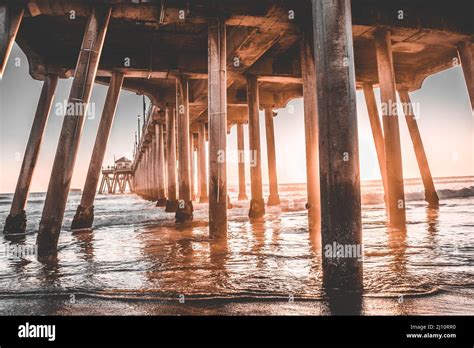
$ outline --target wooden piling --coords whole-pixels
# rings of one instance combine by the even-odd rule
[[[245,169],[245,154],[244,133],[243,124],[238,122],[237,127],[237,137],[238,159],[239,186],[238,200],[248,200],[246,192]]]
[[[308,225],[310,233],[320,233],[320,186],[319,163],[319,146],[318,123],[317,96],[316,76],[314,50],[314,41],[312,31],[312,21],[307,21],[302,32],[300,51],[303,86],[304,116],[305,138],[306,165],[307,185],[307,199],[306,208],[308,211]]]
[[[2,78],[13,46],[21,23],[23,18],[24,13],[23,4],[14,4],[13,5],[11,1],[9,4],[0,4],[0,9],[0,79]]]
[[[439,198],[436,191],[426,155],[417,122],[414,113],[414,109],[407,89],[399,89],[399,96],[401,101],[404,106],[405,114],[405,119],[408,127],[420,172],[424,186],[425,192],[425,199],[430,205],[435,206],[439,205]]]
[[[43,85],[33,122],[21,167],[9,215],[6,220],[4,230],[4,234],[11,234],[24,233],[26,228],[26,217],[25,208],[32,178],[36,165],[40,149],[45,128],[51,108],[58,81],[58,75],[46,75]]]
[[[154,195],[153,188],[153,163],[154,159],[153,146],[151,139],[147,145],[146,151],[147,149],[146,164],[146,176],[147,198],[150,202],[154,200],[153,193]]]
[[[165,110],[166,126],[167,168],[167,186],[167,194],[168,198],[165,210],[167,212],[176,212],[178,204],[177,196],[176,175],[176,143],[175,120],[176,116],[175,113],[175,109],[166,106]]]
[[[252,156],[256,161],[250,166],[251,178],[251,197],[249,213],[249,217],[252,219],[263,217],[265,213],[265,206],[263,198],[261,167],[261,155],[260,136],[259,113],[259,94],[257,77],[253,76],[247,76],[247,92],[249,123],[249,149]]]
[[[152,197],[152,201],[158,201],[158,193],[159,179],[160,181],[158,170],[158,134],[156,128],[156,124],[153,124],[154,132],[155,132],[151,139],[150,146],[151,159],[150,168],[151,175],[150,176],[151,189]]]
[[[457,46],[459,58],[460,58],[464,76],[467,87],[468,92],[470,99],[471,107],[474,111],[474,64],[472,54],[472,43],[468,41],[462,41]]]
[[[364,95],[367,107],[369,118],[370,123],[375,145],[383,185],[384,189],[384,198],[387,205],[387,194],[388,190],[387,185],[386,162],[385,157],[385,149],[384,138],[382,128],[378,111],[374,92],[372,84],[368,83],[364,83],[363,88]]]
[[[142,176],[143,182],[142,181],[143,187],[143,198],[147,200],[149,200],[149,174],[148,170],[149,166],[148,167],[149,161],[149,148],[147,145],[145,148],[144,146],[143,166],[143,178]]]
[[[177,104],[178,144],[178,171],[179,193],[179,202],[175,217],[177,223],[183,223],[192,221],[193,217],[193,207],[191,199],[190,177],[189,138],[189,119],[188,78],[183,75],[178,75],[176,79]]]
[[[194,143],[194,133],[190,132],[189,136],[190,148],[189,146],[190,152],[189,156],[190,160],[190,184],[191,196],[191,200],[194,201],[196,200],[195,185],[195,173],[194,148],[195,144]]]
[[[148,149],[144,144],[143,146],[142,169],[142,197],[146,200],[148,200],[148,173],[147,169],[148,157]]]
[[[404,188],[402,162],[397,105],[395,83],[395,75],[393,65],[393,58],[390,32],[386,30],[380,30],[375,33],[375,41],[378,71],[381,99],[385,154],[387,181],[387,198],[388,206],[389,224],[394,227],[403,228],[406,222]]]
[[[71,229],[82,229],[91,227],[94,219],[94,201],[101,172],[101,169],[105,154],[106,148],[118,102],[124,78],[124,74],[120,72],[113,72],[110,81],[103,110],[98,129],[95,142],[81,199],[81,203],[77,208],[74,218],[71,225]]]
[[[278,186],[276,164],[275,138],[274,133],[273,112],[272,108],[267,107],[265,110],[265,121],[266,133],[267,155],[268,163],[269,185],[269,197],[267,203],[268,206],[278,205],[280,204],[280,200],[278,192]]]
[[[326,288],[358,290],[362,289],[361,220],[360,180],[357,121],[355,75],[350,4],[350,0],[312,0],[313,9],[314,47],[316,66],[316,77],[317,95],[319,131],[320,165],[321,225],[323,283]],[[341,247],[345,250],[350,249],[351,253],[338,253]]]
[[[199,178],[200,193],[199,202],[202,203],[206,203],[210,200],[208,198],[207,185],[207,166],[205,145],[206,139],[206,130],[204,122],[198,122],[198,156]]]
[[[227,235],[227,194],[226,149],[227,121],[227,77],[226,54],[226,29],[225,20],[218,18],[214,18],[209,21],[208,30],[208,120],[209,142],[209,230],[210,238],[225,238]]]
[[[155,175],[157,182],[157,200],[156,207],[166,207],[167,201],[165,191],[165,174],[164,144],[163,125],[160,123],[156,123],[155,126],[156,150],[157,154],[156,161],[157,161],[156,170],[157,171]]]
[[[39,256],[55,255],[57,251],[57,246],[69,190],[83,126],[84,117],[87,107],[95,78],[111,12],[110,7],[104,7],[94,6],[87,22],[80,53],[78,59],[69,97],[69,106],[73,108],[74,116],[65,116],[54,161],[50,180],[46,196],[37,238],[38,252]]]

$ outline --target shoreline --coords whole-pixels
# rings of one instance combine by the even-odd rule
[[[18,297],[14,298],[0,298],[0,311],[4,316],[21,315],[52,315],[56,316],[71,315],[111,315],[115,316],[128,315],[148,316],[161,315],[165,316],[196,315],[270,315],[274,316],[285,315],[307,315],[311,316],[338,315],[414,315],[473,315],[467,310],[473,306],[472,294],[473,290],[463,289],[465,293],[461,294],[456,291],[444,291],[436,294],[425,296],[407,297],[401,302],[395,298],[386,298],[362,297],[360,302],[353,302],[348,307],[348,302],[338,297],[330,301],[326,299],[301,301],[295,298],[294,302],[289,301],[265,300],[217,300],[213,299],[203,300],[190,300],[180,303],[178,298],[174,301],[160,300],[142,300],[106,299],[77,296],[73,302],[69,296],[46,296],[39,298],[28,298],[22,297],[22,301],[18,301]]]

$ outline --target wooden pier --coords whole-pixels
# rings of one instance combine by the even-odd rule
[[[123,157],[115,161],[115,165],[102,168],[102,179],[100,184],[98,193],[101,194],[106,193],[113,194],[120,193],[122,194],[126,192],[128,185],[129,192],[133,192],[133,188],[132,184],[133,178],[132,161],[124,157]]]
[[[177,224],[193,221],[193,201],[209,203],[209,238],[226,238],[228,197],[227,187],[226,140],[229,129],[236,125],[238,137],[237,150],[255,153],[256,163],[251,167],[249,219],[265,218],[265,205],[279,205],[278,185],[273,117],[293,99],[303,97],[304,105],[309,232],[321,233],[322,244],[361,245],[361,209],[356,107],[356,88],[364,91],[384,185],[389,225],[399,229],[405,225],[405,203],[398,116],[404,116],[409,128],[429,204],[436,205],[438,200],[415,116],[393,108],[382,108],[382,115],[378,114],[373,88],[380,88],[382,106],[396,105],[398,93],[402,102],[411,104],[409,93],[420,88],[426,77],[456,65],[462,65],[470,101],[474,105],[473,49],[472,1],[461,1],[447,5],[445,1],[308,0],[292,1],[277,0],[239,1],[172,0],[140,1],[119,0],[86,2],[67,0],[0,1],[0,44],[1,76],[14,40],[28,57],[31,77],[44,83],[11,210],[5,226],[5,233],[17,233],[26,230],[25,204],[47,117],[58,78],[73,78],[69,103],[87,105],[94,82],[110,86],[78,215],[88,217],[78,225],[91,227],[93,222],[93,204],[104,153],[121,88],[147,96],[152,104],[138,136],[132,170],[134,192],[175,215]],[[45,256],[55,254],[84,119],[84,112],[64,120],[38,234],[39,252]],[[342,287],[348,284],[362,285],[362,262],[346,258],[330,259],[322,257],[327,286]],[[263,197],[260,132],[266,133],[270,196]],[[239,200],[247,200],[244,163],[239,163]],[[243,142],[243,124],[249,124],[249,145]],[[259,113],[264,110],[265,125],[260,124]],[[100,188],[110,190],[106,180]]]

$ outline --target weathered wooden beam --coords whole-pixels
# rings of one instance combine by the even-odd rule
[[[277,176],[276,161],[275,140],[274,131],[273,114],[273,110],[267,107],[265,110],[265,119],[266,135],[267,155],[268,163],[269,185],[269,197],[267,203],[268,206],[278,205],[280,204],[280,200],[278,192],[278,185]]]
[[[155,202],[158,198],[158,192],[159,180],[160,180],[158,172],[158,135],[156,129],[156,125],[152,122],[152,126],[154,129],[154,133],[151,137],[150,151],[151,155],[151,160],[150,167],[151,175],[150,179],[151,187],[151,193],[152,195],[151,200]],[[156,108],[156,106],[153,107]]]
[[[246,192],[245,169],[245,153],[244,134],[243,123],[237,123],[237,137],[238,159],[239,185],[238,200],[248,200]]]
[[[341,289],[360,290],[362,286],[362,259],[361,251],[362,235],[359,161],[354,59],[352,35],[350,0],[312,0],[314,47],[317,82],[318,108],[320,163],[321,225],[323,280],[324,286],[330,289],[336,288]],[[338,253],[341,246],[345,251],[349,248],[354,253]]]
[[[190,184],[191,196],[191,200],[194,201],[196,200],[195,183],[195,172],[194,148],[195,144],[194,143],[194,133],[190,131],[189,138],[190,147],[189,145],[190,154],[189,152],[190,164]]]
[[[199,191],[200,195],[199,196],[199,203],[207,203],[209,200],[208,196],[207,181],[207,172],[206,149],[206,131],[204,122],[198,122],[198,153],[199,187],[200,185]]]
[[[72,83],[69,99],[69,104],[73,112],[73,116],[65,116],[53,165],[51,176],[45,201],[37,238],[38,252],[39,256],[55,255],[57,251],[57,245],[67,199],[72,177],[85,115],[89,101],[110,17],[111,11],[109,7],[97,7],[93,11],[87,22],[80,53],[78,59],[76,74]]]
[[[188,80],[186,76],[182,75],[177,77],[176,81],[177,101],[176,100],[177,111],[178,157],[179,204],[175,215],[177,223],[183,223],[192,221],[193,217],[193,209],[190,182],[191,178],[190,173],[190,166],[189,149],[190,145],[189,134],[189,101],[188,97],[189,93]]]
[[[167,212],[176,212],[178,205],[177,195],[176,172],[176,124],[175,119],[176,117],[174,108],[167,107],[165,108],[166,128],[166,148],[167,162],[167,198],[168,198],[165,210]]]
[[[121,89],[123,83],[124,77],[122,73],[116,73],[112,75],[106,97],[105,103],[100,121],[94,146],[82,195],[80,204],[77,209],[71,225],[71,229],[82,229],[91,228],[94,218],[94,201],[101,172],[101,169],[105,154],[106,148],[117,106]]]
[[[152,185],[153,175],[151,172],[153,168],[153,156],[152,152],[153,146],[147,146],[145,150],[146,155],[145,158],[146,159],[145,164],[145,174],[146,172],[145,184],[146,188],[145,197],[147,200],[152,201],[153,199],[153,189],[152,191],[153,186]]]
[[[461,16],[458,14],[468,13],[472,13],[472,2],[468,1],[460,1],[456,2],[456,6],[446,6],[445,0],[434,0],[430,1],[430,6],[422,6],[425,4],[424,0],[411,0],[406,2],[398,1],[358,0],[352,0],[353,16],[353,26],[375,27],[379,26],[390,27],[394,30],[397,28],[403,28],[404,30],[413,29],[418,31],[422,28],[429,31],[443,31],[447,33],[457,33],[472,34],[472,22],[470,16]],[[401,21],[396,14],[402,9],[404,16]]]
[[[21,23],[23,18],[24,12],[24,8],[20,5],[14,5],[11,3],[6,4],[0,4],[0,79],[2,78],[13,46]]]
[[[425,190],[425,199],[430,205],[437,206],[439,203],[439,198],[436,191],[426,155],[420,133],[414,113],[413,105],[407,89],[402,89],[398,91],[401,102],[404,105],[405,117],[413,145],[417,161],[424,186]]]
[[[148,152],[148,148],[143,148],[142,169],[142,197],[146,200],[148,200],[148,170],[147,172],[148,166],[148,161],[149,157]]]
[[[248,76],[247,81],[248,108],[249,122],[249,149],[252,156],[256,160],[250,168],[251,174],[251,199],[250,203],[249,216],[251,219],[260,218],[265,214],[265,204],[263,198],[261,167],[261,155],[260,136],[259,113],[259,98],[258,81],[255,76]]]
[[[387,198],[387,194],[388,190],[387,185],[386,162],[385,155],[385,149],[384,138],[381,124],[376,102],[375,96],[372,85],[366,82],[363,86],[363,90],[368,112],[369,118],[370,123],[375,145],[381,175],[385,194],[384,197],[385,201]]]
[[[402,228],[406,222],[404,188],[401,149],[396,94],[396,86],[393,62],[393,57],[390,32],[386,30],[381,30],[375,33],[375,41],[382,110],[383,129],[385,146],[385,155],[387,179],[387,195],[389,222],[392,226]]]
[[[209,74],[208,83],[208,119],[209,141],[209,232],[210,238],[226,238],[227,234],[227,187],[226,154],[227,112],[226,39],[226,26],[224,21],[219,18],[214,18],[209,21],[208,28],[208,70]]]
[[[300,48],[301,62],[301,67],[303,79],[303,91],[304,113],[306,162],[307,188],[307,202],[306,207],[308,211],[308,225],[310,233],[315,235],[320,233],[320,223],[321,217],[320,204],[320,186],[319,163],[319,151],[317,93],[314,48],[314,41],[312,31],[312,22],[308,21],[305,25],[302,35]]]
[[[235,30],[231,31],[231,38],[225,42],[229,45],[229,52],[226,45],[226,56],[222,59],[226,62],[227,88],[231,86],[237,81],[245,78],[241,74],[247,70],[265,54],[281,37],[281,33],[270,29],[271,28],[279,25],[280,21],[275,17],[279,14],[285,13],[281,6],[275,4],[270,7],[267,13],[260,23],[264,28],[246,30],[245,34],[235,34]],[[206,98],[206,90],[200,85],[198,85],[198,91],[195,93],[197,97],[193,100],[198,102]],[[242,25],[239,25],[240,32]]]
[[[165,163],[164,142],[163,125],[160,123],[155,123],[155,137],[156,141],[155,148],[157,154],[156,159],[156,170],[155,177],[157,185],[157,200],[156,207],[166,207],[168,201],[166,197],[165,190]]]
[[[459,56],[461,63],[470,99],[471,107],[474,111],[474,63],[473,54],[472,43],[468,41],[464,41],[459,43],[457,47]]]
[[[37,162],[40,149],[45,128],[51,108],[58,81],[57,75],[47,75],[45,78],[33,122],[21,167],[10,211],[5,223],[4,230],[4,234],[11,234],[24,233],[26,228],[26,217],[25,208],[32,178]]]
[[[302,84],[303,82],[303,78],[299,76],[294,76],[274,75],[257,75],[259,82],[277,83],[282,84]]]

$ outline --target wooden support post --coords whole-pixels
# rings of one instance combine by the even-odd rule
[[[44,82],[34,118],[18,179],[10,211],[5,223],[4,230],[4,234],[15,234],[24,233],[26,228],[26,217],[25,208],[32,178],[36,165],[40,149],[45,128],[51,108],[58,80],[58,75],[47,75]]]
[[[237,137],[238,157],[238,161],[239,183],[239,188],[238,199],[239,201],[244,200],[248,200],[246,192],[245,169],[245,155],[244,134],[243,123],[237,123]]]
[[[141,167],[141,190],[142,194],[141,194],[144,199],[146,199],[146,168],[147,152],[145,146],[143,146],[143,153]]]
[[[175,110],[172,108],[166,107],[165,111],[166,125],[166,136],[167,158],[167,186],[167,194],[168,198],[165,210],[167,212],[176,212],[178,205],[177,195],[176,176],[176,143],[175,120]]]
[[[227,238],[227,190],[226,157],[227,113],[227,77],[226,54],[226,28],[225,21],[219,18],[209,20],[208,35],[208,127],[209,133],[209,233],[211,238]]]
[[[138,150],[137,151],[136,156],[135,156],[137,164],[136,164],[134,173],[133,174],[134,186],[134,190],[135,194],[140,195],[139,190],[140,192],[139,177],[140,169],[139,171],[140,166],[140,162]]]
[[[312,0],[313,8],[313,26],[316,79],[317,95],[319,131],[320,165],[321,223],[322,258],[323,274],[323,285],[329,289],[333,288],[357,290],[362,289],[362,251],[360,179],[357,123],[355,75],[350,0]],[[341,247],[344,251],[342,256],[340,252]]]
[[[260,136],[259,113],[259,94],[257,77],[253,76],[247,76],[247,95],[249,115],[249,148],[252,156],[257,161],[250,166],[251,176],[251,199],[250,203],[249,216],[251,219],[260,218],[265,214],[265,206],[263,198],[261,167],[261,155]]]
[[[315,63],[314,50],[314,41],[312,31],[312,22],[308,21],[305,25],[302,35],[300,50],[303,85],[304,113],[305,135],[306,166],[307,178],[307,202],[306,207],[308,211],[308,225],[310,233],[320,233],[320,221],[321,217],[320,204],[320,186],[319,163],[319,145],[318,126],[317,93]]]
[[[148,179],[147,172],[148,154],[148,150],[146,146],[144,144],[143,154],[142,173],[142,190],[143,194],[142,194],[144,199],[148,199],[147,196],[147,185]]]
[[[146,176],[147,198],[147,200],[152,201],[153,201],[153,175],[152,171],[153,167],[153,143],[150,141],[147,145],[147,149]]]
[[[196,199],[199,200],[201,195],[201,184],[200,186],[201,180],[201,173],[199,159],[199,129],[198,132],[194,134],[194,140],[196,155],[196,164],[195,168],[196,172]]]
[[[374,92],[372,84],[364,83],[363,86],[363,90],[367,107],[369,118],[375,145],[381,175],[384,189],[385,196],[384,197],[387,205],[387,194],[388,190],[387,185],[386,162],[385,157],[385,149],[384,138],[382,128],[378,111]]]
[[[156,157],[155,148],[153,142],[150,140],[148,147],[149,159],[148,157],[147,171],[148,179],[147,177],[148,188],[148,192],[149,200],[153,202],[156,198],[155,197],[154,174],[155,174],[154,170],[154,166]]]
[[[137,187],[137,194],[141,196],[142,196],[142,171],[143,155],[144,154],[140,153],[140,157],[138,165],[138,169],[137,180],[138,180]],[[141,153],[141,150],[140,151]]]
[[[53,165],[51,177],[46,196],[37,238],[38,252],[39,256],[55,255],[57,251],[57,246],[69,190],[83,126],[84,117],[86,112],[95,78],[111,12],[110,7],[104,7],[94,6],[87,22],[85,31],[71,88],[68,105],[72,110],[73,115],[65,116]]]
[[[143,163],[142,171],[143,171],[142,177],[143,193],[143,198],[147,200],[148,200],[148,152],[148,147],[144,146]]]
[[[164,159],[163,146],[162,144],[160,148],[160,139],[161,125],[157,123],[154,124],[155,131],[155,135],[153,138],[153,184],[154,188],[153,193],[153,197],[156,202],[156,207],[164,207],[166,204],[165,192],[165,188],[163,180],[163,170],[164,168],[163,163]],[[161,136],[163,137],[163,133]]]
[[[470,99],[471,107],[474,111],[474,65],[472,53],[472,43],[468,41],[464,41],[459,43],[457,47],[458,51],[459,58],[460,58],[464,76],[468,91]]]
[[[15,41],[24,13],[23,4],[13,5],[12,2],[9,4],[1,4],[0,7],[0,79],[2,78],[8,61],[8,59]]]
[[[390,32],[386,30],[380,30],[375,33],[375,41],[379,81],[382,107],[383,131],[384,135],[386,168],[387,178],[387,195],[389,222],[392,227],[403,228],[406,222],[404,190],[402,162],[397,105],[395,83],[395,77]]]
[[[407,89],[401,89],[399,92],[399,96],[402,103],[404,105],[405,117],[413,145],[417,161],[424,186],[425,190],[425,200],[431,205],[436,207],[439,203],[439,198],[435,189],[428,162],[422,141],[421,136],[414,113],[413,105],[412,103]]]
[[[131,172],[126,174],[126,181],[124,185],[124,188],[128,182],[130,192],[131,193],[135,192],[133,190],[133,183],[132,185],[133,177]]]
[[[195,171],[194,150],[194,135],[191,131],[189,135],[190,148],[189,146],[190,152],[190,184],[191,196],[191,200],[194,201],[196,200],[195,185]]]
[[[179,202],[175,217],[177,223],[191,222],[193,219],[193,207],[191,199],[191,191],[190,182],[191,178],[190,174],[189,143],[189,119],[188,78],[183,75],[179,75],[176,80],[177,99],[176,106],[177,104],[178,154],[178,171],[179,193]]]
[[[159,180],[160,180],[158,172],[158,134],[156,130],[156,125],[153,125],[155,133],[152,137],[150,145],[151,160],[150,167],[150,181],[151,185],[152,201],[158,201],[158,192]]]
[[[200,194],[199,203],[206,203],[210,200],[208,198],[207,185],[207,166],[205,146],[206,142],[206,131],[204,122],[200,122],[198,125],[198,156],[199,176]]]
[[[276,164],[275,138],[274,133],[273,112],[272,108],[265,108],[265,118],[266,134],[267,152],[268,162],[269,184],[269,196],[267,204],[269,206],[278,205],[280,204],[280,200],[278,192],[278,186]]]
[[[165,174],[164,169],[165,171],[164,154],[164,144],[163,125],[160,123],[155,124],[156,147],[157,157],[156,156],[157,163],[156,169],[157,171],[156,175],[157,185],[157,200],[156,207],[166,207],[167,203],[165,191]]]
[[[143,196],[144,199],[148,200],[148,157],[149,159],[148,152],[148,147],[144,145],[144,150],[142,172],[143,172],[142,176]]]
[[[140,162],[141,164],[138,151],[136,156],[137,160],[137,164],[135,168],[134,177],[134,184],[135,194],[140,195]]]
[[[77,208],[74,218],[71,225],[71,229],[83,229],[91,227],[94,219],[94,201],[100,176],[102,164],[104,159],[106,148],[118,102],[124,78],[123,72],[113,72],[110,81],[105,103],[99,125],[94,146],[82,195],[80,204]]]

